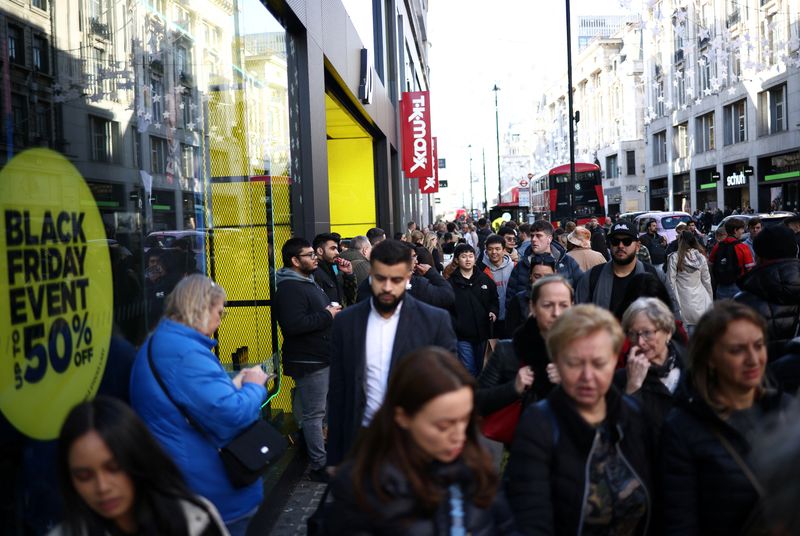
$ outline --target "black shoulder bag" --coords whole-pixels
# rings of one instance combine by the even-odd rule
[[[287,445],[286,439],[266,421],[260,418],[225,445],[217,449],[228,477],[234,487],[241,488],[251,484],[261,477],[269,463],[279,458],[285,452]],[[152,337],[148,344],[148,362],[154,376],[164,393],[180,412],[189,424],[195,428],[210,444],[215,444],[207,432],[172,398],[154,364],[152,356]]]

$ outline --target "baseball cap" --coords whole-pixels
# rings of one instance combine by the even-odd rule
[[[611,229],[608,236],[621,235],[628,236],[638,240],[638,235],[632,227],[632,225],[625,222],[621,222],[614,225]]]

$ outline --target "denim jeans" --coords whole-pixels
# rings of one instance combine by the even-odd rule
[[[475,342],[471,341],[457,341],[457,349],[458,357],[469,373],[475,377],[479,375],[482,369],[485,349],[486,341]]]
[[[719,300],[728,299],[732,299],[740,290],[736,283],[728,285],[719,284],[716,289],[716,299]]]
[[[301,425],[306,443],[311,469],[319,469],[326,466],[326,452],[323,434],[323,422],[325,418],[329,383],[329,366],[299,378],[295,378],[296,388],[295,396],[299,398],[301,410]]]

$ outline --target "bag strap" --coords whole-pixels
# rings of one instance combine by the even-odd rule
[[[765,498],[765,492],[763,487],[755,475],[747,464],[729,441],[724,436],[716,426],[712,430],[723,447],[734,460],[758,494],[760,499]]]
[[[202,429],[198,423],[176,402],[167,389],[153,361],[152,354],[152,343],[154,338],[154,334],[148,342],[148,346],[147,350],[148,356],[148,362],[154,377],[164,393],[167,397],[182,415],[187,422],[189,424],[193,427],[206,439],[213,445],[216,446],[216,442],[212,439],[206,431]]]
[[[450,536],[466,536],[466,529],[464,520],[465,516],[463,495],[459,485],[456,483],[449,485],[450,505]]]

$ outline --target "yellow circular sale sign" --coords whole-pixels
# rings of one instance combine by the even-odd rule
[[[0,411],[22,433],[41,440],[56,438],[66,415],[74,405],[95,395],[106,365],[113,317],[113,293],[109,251],[103,222],[90,190],[77,169],[62,155],[47,149],[32,149],[15,156],[0,172],[0,319]]]

